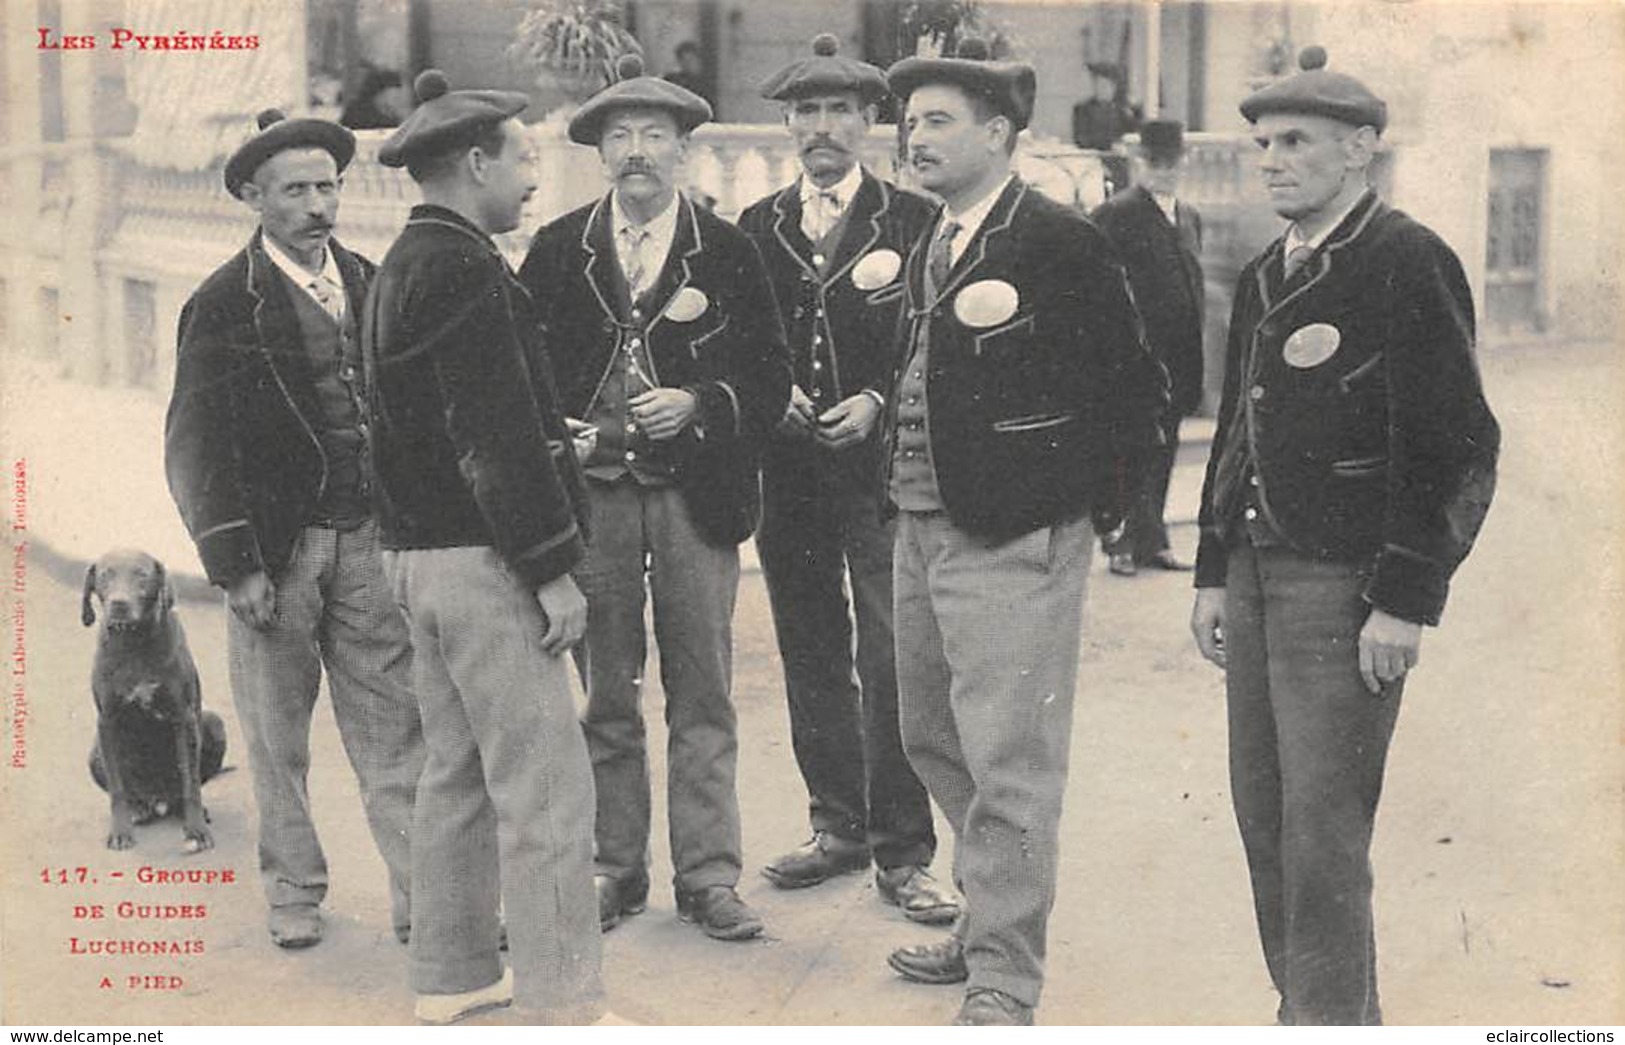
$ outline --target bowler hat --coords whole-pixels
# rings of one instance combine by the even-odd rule
[[[401,123],[379,149],[379,163],[391,167],[403,167],[416,156],[431,156],[450,149],[483,125],[492,126],[516,115],[527,107],[529,99],[524,93],[496,90],[450,90],[446,75],[437,69],[426,69],[414,81],[414,93],[421,104]]]
[[[354,134],[348,129],[335,122],[316,118],[287,119],[281,110],[269,107],[256,116],[257,132],[239,147],[229,158],[224,169],[224,184],[232,196],[239,197],[242,185],[251,180],[261,165],[278,153],[293,148],[320,148],[331,154],[341,174],[353,158],[356,146]]]
[[[1036,95],[1036,73],[1027,63],[991,60],[987,42],[979,37],[968,36],[960,40],[955,56],[934,58],[914,57],[904,59],[890,67],[886,75],[892,92],[905,100],[920,86],[936,83],[946,83],[986,99],[1020,131],[1030,122]]]
[[[624,108],[654,108],[671,112],[683,134],[712,119],[712,108],[706,100],[688,89],[669,81],[645,75],[641,57],[635,54],[622,55],[617,66],[617,81],[601,90],[578,109],[569,121],[568,132],[571,141],[585,145],[598,145],[603,124],[611,111]]]
[[[832,33],[821,33],[812,40],[812,54],[792,62],[763,83],[759,92],[763,98],[785,101],[807,96],[851,91],[859,94],[865,104],[876,103],[890,94],[885,74],[876,66],[839,54],[840,41]]]
[[[1370,125],[1381,135],[1387,124],[1386,103],[1374,95],[1363,83],[1351,76],[1327,70],[1327,51],[1322,47],[1315,45],[1303,49],[1298,59],[1301,71],[1258,90],[1241,102],[1240,111],[1247,120],[1254,123],[1260,116],[1272,113],[1292,113],[1325,116],[1357,127]]]
[[[1184,152],[1184,126],[1180,121],[1159,119],[1144,122],[1139,129],[1139,145],[1144,154],[1149,158],[1155,160],[1175,160]]]

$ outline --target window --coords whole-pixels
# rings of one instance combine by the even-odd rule
[[[1488,327],[1502,333],[1526,333],[1542,331],[1546,323],[1543,298],[1544,226],[1544,195],[1547,154],[1545,150],[1504,149],[1491,151],[1488,203],[1485,291],[1485,313]]]

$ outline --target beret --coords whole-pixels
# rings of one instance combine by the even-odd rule
[[[866,104],[877,102],[890,94],[884,73],[877,67],[839,54],[839,39],[832,34],[822,33],[813,39],[811,55],[794,61],[764,82],[759,91],[763,98],[785,101],[810,95],[852,91],[858,93]]]
[[[379,149],[379,163],[391,167],[403,167],[415,156],[433,155],[454,145],[480,125],[493,125],[516,115],[528,106],[528,96],[522,93],[496,90],[450,90],[445,74],[437,69],[426,69],[414,81],[414,93],[421,103],[394,131]]]
[[[294,148],[322,148],[333,156],[338,169],[342,173],[353,158],[356,146],[354,133],[334,121],[312,118],[287,119],[280,109],[270,108],[259,113],[256,119],[257,131],[230,156],[224,168],[224,183],[231,195],[238,198],[243,184],[251,180],[261,165],[279,152]]]
[[[1292,113],[1323,116],[1356,126],[1371,125],[1380,134],[1387,125],[1387,108],[1385,102],[1375,96],[1363,83],[1351,76],[1326,70],[1327,54],[1324,48],[1317,45],[1304,48],[1299,57],[1300,71],[1256,91],[1241,102],[1240,111],[1247,120],[1254,122],[1262,115],[1273,113]]]
[[[886,75],[891,91],[904,100],[920,86],[936,83],[946,83],[986,98],[1020,130],[1026,128],[1032,116],[1036,93],[1036,75],[1032,66],[1026,63],[991,60],[987,42],[977,37],[965,37],[959,43],[955,56],[934,58],[914,57],[904,59],[891,66]]]
[[[1184,125],[1178,120],[1159,120],[1145,121],[1139,128],[1139,144],[1144,152],[1153,156],[1177,156],[1184,150]]]
[[[611,111],[626,108],[655,108],[671,112],[684,134],[713,118],[711,106],[704,98],[677,84],[644,74],[641,56],[629,53],[620,58],[617,68],[617,81],[601,90],[577,109],[568,126],[569,139],[578,144],[596,146],[599,142],[603,123]]]

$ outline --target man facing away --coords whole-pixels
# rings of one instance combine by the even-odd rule
[[[549,224],[536,235],[519,276],[538,302],[564,409],[599,430],[596,447],[584,462],[595,537],[577,576],[590,608],[582,667],[588,695],[583,723],[597,786],[596,857],[600,920],[606,930],[647,906],[651,788],[640,697],[646,657],[645,602],[651,595],[668,724],[668,815],[678,914],[713,938],[740,941],[760,934],[762,922],[736,892],[743,859],[736,781],[737,726],[732,697],[732,619],[739,574],[738,544],[753,531],[759,509],[759,446],[784,415],[789,384],[782,329],[760,257],[744,233],[694,205],[675,186],[692,130],[711,116],[705,101],[678,85],[641,74],[641,62],[623,58],[622,77],[576,111],[568,127],[572,141],[597,148],[613,188],[605,197]]]
[[[1104,545],[1111,573],[1131,577],[1141,568],[1180,571],[1191,567],[1172,553],[1164,516],[1171,474],[1179,444],[1180,420],[1200,406],[1203,384],[1203,277],[1199,259],[1202,245],[1201,215],[1193,206],[1177,197],[1185,153],[1182,123],[1170,120],[1146,121],[1133,152],[1136,186],[1112,196],[1090,216],[1120,252],[1145,328],[1148,345],[1171,376],[1171,402],[1161,421],[1162,444],[1153,452],[1141,496],[1126,520],[1122,533]]]
[[[205,280],[182,309],[174,390],[165,424],[165,464],[169,487],[211,582],[228,593],[227,645],[233,699],[247,746],[259,822],[258,850],[271,939],[282,948],[310,947],[322,939],[328,866],[312,820],[308,790],[311,717],[324,669],[342,742],[358,781],[371,833],[388,870],[393,928],[404,943],[411,926],[409,830],[424,750],[417,701],[410,687],[411,651],[406,627],[381,571],[378,524],[372,510],[357,322],[374,266],[334,240],[342,173],[355,153],[352,132],[327,120],[286,118],[269,109],[258,117],[260,130],[230,157],[224,171],[227,190],[254,211],[260,225],[246,247]]]
[[[813,836],[805,845],[770,862],[762,873],[781,888],[804,888],[875,863],[877,892],[913,920],[934,924],[954,920],[958,904],[928,873],[936,844],[929,798],[903,752],[897,717],[897,690],[892,621],[892,527],[874,487],[880,464],[880,428],[903,292],[902,259],[935,215],[936,205],[871,174],[857,159],[888,88],[879,68],[839,55],[837,38],[825,33],[813,41],[813,54],[790,63],[762,86],[763,96],[780,102],[803,169],[797,181],[747,207],[739,222],[763,255],[792,351],[791,406],[769,443],[764,460],[762,525],[756,537],[783,662],[793,747],[808,792]]]
[[[449,91],[444,75],[429,69],[414,85],[422,103],[380,149],[380,163],[406,168],[424,196],[378,271],[364,332],[386,568],[410,624],[428,756],[420,787],[413,833],[411,975],[421,1021],[444,1024],[486,1007],[516,1002],[528,1021],[565,1023],[591,1020],[601,1004],[600,943],[591,887],[592,776],[569,689],[566,654],[586,630],[586,604],[569,573],[584,557],[585,501],[565,422],[543,360],[534,310],[491,237],[517,227],[523,204],[535,189],[534,156],[517,117],[527,97],[503,91]],[[499,952],[499,899],[506,923],[512,969],[504,972]]]
[[[1386,105],[1354,77],[1325,70],[1325,51],[1315,46],[1301,55],[1303,71],[1252,94],[1240,105],[1260,148],[1260,171],[1276,212],[1292,223],[1240,276],[1229,333],[1224,394],[1204,486],[1192,629],[1203,655],[1225,669],[1232,789],[1268,972],[1281,998],[1277,1019],[1286,1024],[1380,1024],[1369,852],[1385,762],[1408,670],[1417,663],[1422,626],[1438,624],[1452,574],[1474,543],[1493,493],[1500,431],[1483,397],[1474,351],[1474,317],[1468,283],[1455,253],[1427,228],[1378,200],[1365,179],[1387,119]]]
[[[1047,922],[1055,896],[1059,820],[1067,773],[1085,583],[1092,533],[1113,528],[1131,501],[1158,411],[1166,401],[1164,375],[1144,345],[1124,275],[1109,244],[1085,218],[1035,192],[1009,172],[1016,136],[1031,117],[1037,79],[1028,64],[988,61],[986,44],[971,39],[952,58],[906,59],[888,71],[890,86],[906,103],[908,154],[923,186],[943,197],[946,209],[911,253],[906,276],[906,325],[886,421],[886,490],[898,513],[895,556],[895,615],[902,737],[909,759],[955,831],[954,877],[965,900],[961,917],[947,941],[895,951],[889,963],[906,978],[932,983],[969,981],[956,1024],[1029,1025],[1042,988]]]

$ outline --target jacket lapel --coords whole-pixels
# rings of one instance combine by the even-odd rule
[[[678,197],[679,210],[676,228],[666,261],[656,282],[647,293],[651,328],[661,320],[673,297],[689,283],[692,274],[690,260],[702,252],[703,246],[692,204],[684,194]]]
[[[991,251],[997,248],[1009,231],[1020,203],[1025,199],[1029,187],[1017,176],[1011,180],[987,215],[976,235],[968,245],[951,271],[945,285],[938,289],[937,301],[945,299],[964,282],[986,259]]]
[[[585,256],[584,277],[605,317],[618,323],[627,322],[630,309],[628,291],[614,251],[611,196],[606,195],[598,201],[583,230],[581,246]]]
[[[1368,225],[1387,208],[1369,189],[1366,194],[1307,262],[1288,279],[1276,284],[1274,273],[1283,272],[1284,235],[1269,247],[1255,275],[1265,308],[1261,322],[1305,295],[1325,279],[1333,267],[1337,253],[1359,237]],[[1277,301],[1272,301],[1269,292],[1271,285],[1278,286],[1281,295]]]
[[[849,206],[846,227],[828,269],[828,276],[824,281],[826,286],[837,281],[882,238],[884,219],[891,207],[892,192],[865,169],[859,189]]]
[[[811,246],[801,228],[802,208],[799,188],[801,183],[798,179],[779,192],[774,201],[775,219],[773,229],[775,238],[786,255],[793,259],[797,266],[816,280],[818,273],[811,260]]]
[[[262,242],[263,232],[257,230],[248,247],[246,291],[255,302],[253,316],[258,346],[284,397],[309,430],[318,408],[315,400],[314,373],[305,347],[290,293],[297,292],[265,252]],[[346,279],[347,291],[354,305],[354,292]]]

